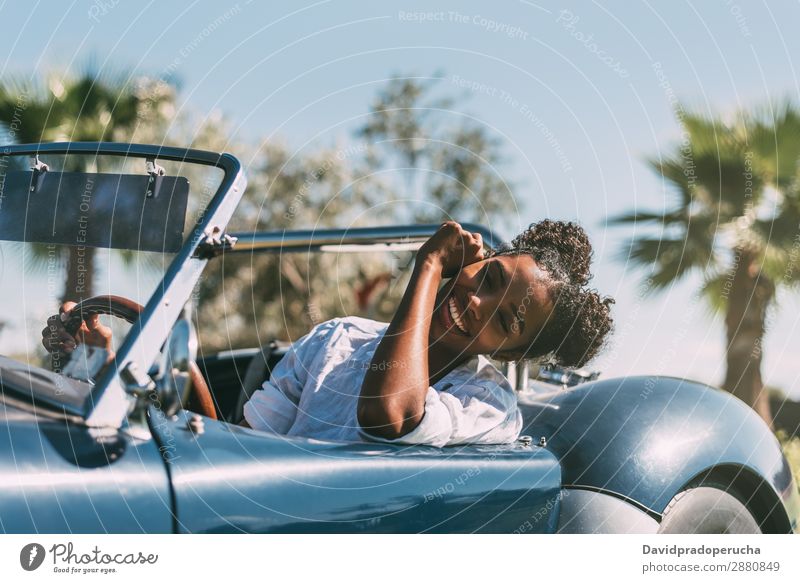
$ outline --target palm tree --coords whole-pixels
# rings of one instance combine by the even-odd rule
[[[661,290],[691,272],[700,272],[703,278],[702,295],[713,310],[723,313],[726,330],[726,373],[722,387],[750,405],[770,426],[772,421],[761,374],[764,335],[780,288],[796,288],[800,279],[800,175],[800,112],[791,102],[775,106],[771,105],[755,113],[740,112],[731,122],[680,111],[684,134],[683,142],[670,156],[651,159],[648,164],[672,187],[676,196],[663,212],[635,211],[609,219],[611,224],[645,223],[658,227],[659,233],[635,237],[619,257],[649,271],[649,284],[643,287],[651,291]]]
[[[0,126],[6,130],[3,142],[30,143],[57,141],[135,141],[130,137],[138,132],[153,133],[153,128],[167,126],[161,123],[169,116],[175,95],[174,87],[161,80],[146,78],[131,80],[130,76],[119,73],[98,75],[89,68],[74,78],[51,75],[43,82],[35,80],[12,79],[0,82]],[[65,252],[66,267],[65,284],[62,300],[79,300],[93,295],[94,249],[69,246]],[[83,254],[81,260],[86,269],[80,281],[76,267],[79,263],[78,252]],[[74,170],[86,170],[85,165],[80,165]],[[34,246],[34,252],[41,249]]]

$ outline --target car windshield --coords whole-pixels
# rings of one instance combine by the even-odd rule
[[[226,174],[219,167],[130,155],[41,154],[37,155],[0,155],[0,352],[5,370],[22,365],[54,370],[54,359],[42,346],[42,332],[49,316],[57,313],[64,302],[76,302],[98,295],[114,294],[145,306],[175,258],[194,231]],[[134,327],[120,318],[100,315],[100,322],[113,329],[113,351],[117,351]],[[70,376],[70,391],[62,391],[63,399],[76,399],[72,379],[83,380],[90,388],[94,379],[69,368],[69,355],[55,367],[56,372]]]

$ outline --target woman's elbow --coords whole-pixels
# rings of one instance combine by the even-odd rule
[[[385,439],[396,439],[405,435],[418,426],[422,418],[422,413],[409,412],[395,407],[388,407],[381,403],[379,398],[374,400],[367,400],[359,403],[357,410],[357,419],[359,424],[365,432],[371,435]]]

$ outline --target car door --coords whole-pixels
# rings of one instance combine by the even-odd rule
[[[560,484],[560,470],[557,460],[545,449],[521,443],[504,446],[481,446],[438,448],[420,446],[410,447],[365,443],[337,443],[272,435],[183,412],[175,419],[154,425],[167,456],[174,491],[178,531],[183,532],[305,532],[318,533],[383,532],[512,532],[523,528],[527,532],[551,532],[555,530]]]
[[[10,396],[4,393],[0,408],[0,531],[7,533],[167,533],[173,531],[172,505],[166,468],[156,442],[142,430],[136,438],[128,432],[111,429],[91,429],[40,408],[36,410],[23,403],[18,407],[9,404]]]

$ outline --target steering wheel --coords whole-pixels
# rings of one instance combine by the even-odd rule
[[[142,305],[124,297],[112,295],[100,295],[83,300],[75,305],[70,311],[67,319],[64,323],[64,327],[70,335],[74,336],[84,320],[93,315],[109,315],[121,318],[132,325],[144,309]],[[189,364],[189,374],[193,396],[200,413],[212,419],[217,419],[216,412],[211,391],[195,361],[191,360]]]

